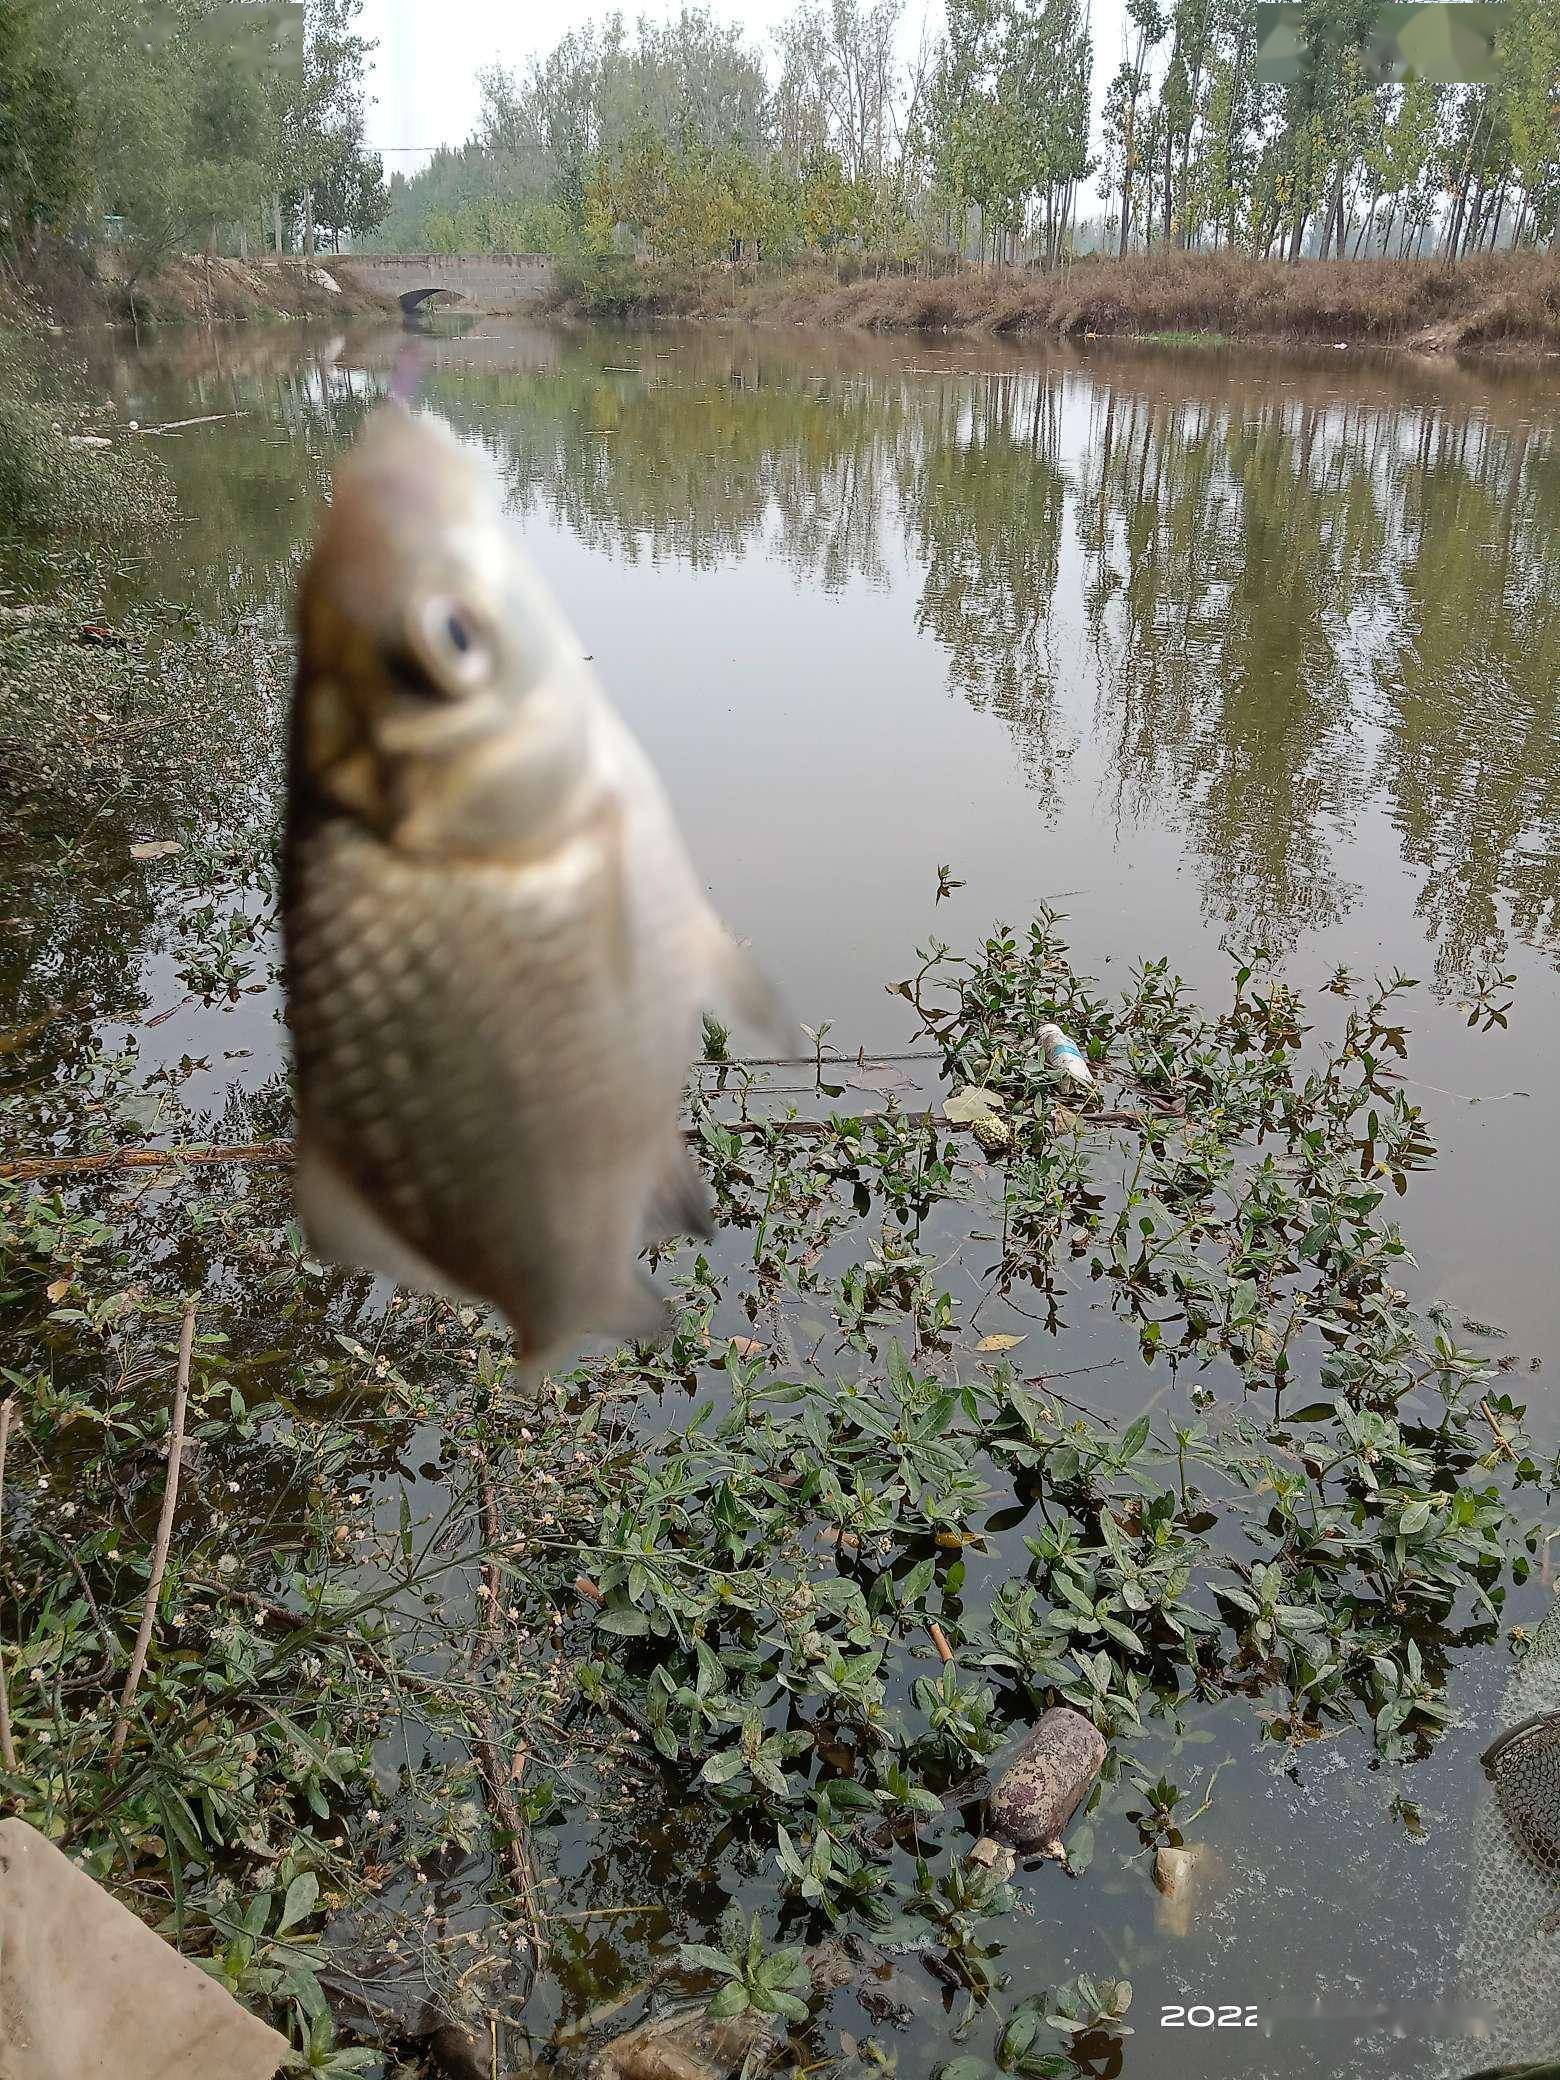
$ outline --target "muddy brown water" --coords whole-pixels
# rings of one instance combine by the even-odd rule
[[[421,339],[424,401],[496,458],[529,547],[667,781],[720,909],[755,946],[801,1018],[871,1056],[906,1045],[908,1008],[884,992],[933,934],[959,945],[1047,900],[1066,912],[1077,965],[1112,983],[1140,956],[1165,953],[1208,1002],[1226,993],[1231,949],[1266,945],[1311,992],[1336,969],[1416,974],[1411,1064],[1441,1155],[1403,1208],[1421,1298],[1501,1333],[1480,1347],[1519,1354],[1532,1429],[1556,1437],[1551,1381],[1560,1354],[1553,1048],[1560,927],[1560,373],[1332,352],[1282,358],[1224,351],[1030,350],[797,335],[548,332],[488,318]],[[1132,1978],[1134,2034],[1087,2070],[1128,2075],[1430,2073],[1462,1922],[1476,1761],[1509,1663],[1499,1647],[1464,1657],[1457,1726],[1412,1773],[1377,1771],[1355,1737],[1276,1762],[1249,1716],[1207,1713],[1201,1757],[1232,1759],[1200,1831],[1217,1867],[1183,1919],[1158,1903],[1113,1844],[1076,1883],[1049,1868],[1021,1877],[1022,1910],[1003,1932],[1015,1995],[1086,1970]],[[142,426],[220,414],[159,439],[181,491],[182,525],[124,567],[115,594],[177,601],[199,615],[282,621],[329,463],[390,377],[405,335],[314,337],[292,331],[98,349],[98,377]],[[676,1929],[765,1888],[713,1854],[707,1812],[601,1815],[566,1830],[560,1860],[570,1906],[662,1900]],[[274,1074],[281,1047],[272,994],[220,1011],[188,1006],[140,1040],[144,1054],[212,1060],[203,1103]],[[953,2045],[941,1993],[924,1979],[908,2024],[876,2033],[907,2074],[989,2041]],[[1470,1031],[1466,1004],[1489,977],[1514,976],[1509,1030]],[[621,1972],[577,1971],[580,2007],[644,1959],[625,1924],[604,1924]],[[172,975],[130,937],[148,1008],[177,1001]],[[938,905],[939,865],[964,884]]]

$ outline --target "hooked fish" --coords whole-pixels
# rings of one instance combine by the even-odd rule
[[[648,1339],[663,1329],[667,1311],[637,1264],[642,1249],[677,1232],[709,1235],[709,1196],[679,1131],[680,1102],[705,1007],[772,1022],[768,990],[709,907],[652,764],[602,691],[574,635],[525,559],[489,468],[439,421],[385,405],[337,470],[333,499],[300,589],[283,894],[288,999],[298,1083],[296,1202],[312,1247],[324,1258],[381,1272],[402,1285],[490,1301],[509,1317],[521,1356],[544,1360],[593,1332]]]

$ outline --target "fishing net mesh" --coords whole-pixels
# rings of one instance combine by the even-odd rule
[[[1484,2024],[1481,2068],[1503,2060],[1532,2058],[1560,2046],[1560,1604],[1558,1600],[1544,1617],[1506,1687],[1498,1713],[1498,1733],[1485,1755],[1486,1786],[1474,1817],[1468,1919],[1459,1961],[1463,1996],[1477,2008]]]

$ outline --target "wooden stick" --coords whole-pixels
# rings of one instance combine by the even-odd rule
[[[235,1162],[259,1166],[286,1165],[294,1160],[294,1145],[290,1140],[257,1143],[180,1145],[160,1149],[134,1145],[90,1154],[59,1156],[17,1156],[0,1159],[0,1181],[26,1182],[132,1169]],[[725,1132],[758,1137],[768,1131],[805,1138],[823,1136],[831,1131],[830,1121],[798,1118],[718,1120]],[[1123,1109],[1075,1114],[1076,1122],[1086,1128],[1173,1124],[1185,1116],[1181,1110],[1156,1109],[1147,1113]],[[948,1121],[935,1112],[925,1110],[894,1115],[898,1123],[909,1128],[932,1128],[949,1136],[972,1132],[971,1123]],[[841,1116],[869,1123],[890,1117],[883,1109]],[[685,1139],[699,1141],[699,1129],[684,1128]]]
[[[97,1153],[60,1157],[22,1157],[0,1160],[0,1181],[20,1181],[86,1175],[98,1172],[163,1167],[179,1163],[206,1164],[235,1161],[263,1164],[284,1164],[293,1161],[293,1144],[289,1141],[267,1143],[171,1147],[164,1149],[125,1147]]]
[[[935,1621],[929,1621],[929,1633],[941,1661],[945,1666],[953,1661],[953,1652],[939,1623]]]
[[[168,1464],[154,1554],[141,1619],[130,1662],[108,1758],[110,1769],[119,1762],[128,1732],[129,1717],[146,1661],[170,1544],[178,1492],[196,1316],[196,1301],[192,1298],[187,1302],[182,1319],[178,1361],[168,1452]]]
[[[11,1726],[8,1695],[3,1658],[0,1658],[0,1764],[9,1772],[16,1772],[18,1765]],[[14,1412],[14,1396],[8,1396],[0,1405],[0,1511],[3,1511],[4,1474],[8,1440]]]

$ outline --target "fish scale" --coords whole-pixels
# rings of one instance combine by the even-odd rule
[[[644,1057],[617,1038],[663,1025],[648,995],[626,1027],[612,1017],[567,913],[516,903],[517,876],[492,867],[468,868],[454,878],[384,859],[345,824],[323,827],[299,864],[313,893],[295,947],[290,1000],[301,1078],[330,1124],[325,1139],[354,1170],[368,1154],[373,1184],[400,1213],[406,1238],[454,1283],[504,1305],[533,1272],[503,1215],[538,1156],[566,1146],[575,1187],[540,1223],[536,1249],[546,1257],[578,1235],[633,1226],[624,1213],[599,1207],[603,1163],[620,1160],[647,1095],[640,1086],[626,1105],[616,1098],[626,1081],[642,1085]],[[388,903],[407,927],[400,935],[364,918]],[[511,1139],[496,1143],[489,1123],[496,1104],[506,1113]],[[449,1234],[465,1237],[458,1261],[444,1247]],[[423,1093],[437,1078],[437,1113]],[[682,1084],[677,1077],[667,1099],[675,1107]]]

